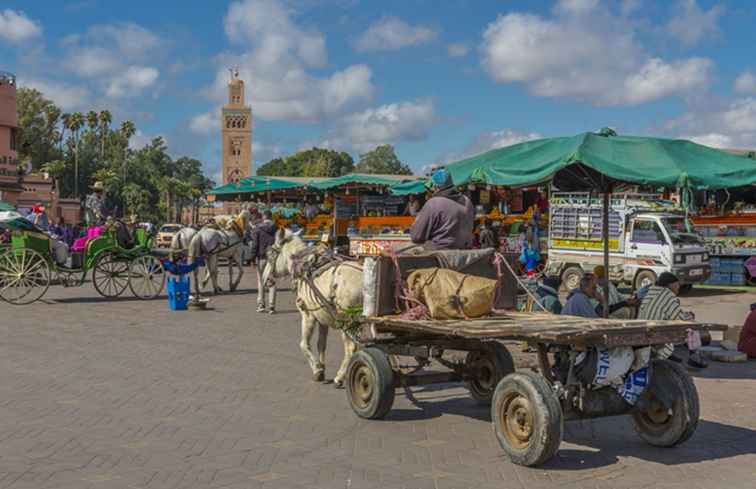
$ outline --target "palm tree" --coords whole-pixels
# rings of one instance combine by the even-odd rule
[[[86,115],[86,122],[91,131],[97,128],[99,121],[98,115],[97,112],[90,110]]]
[[[124,147],[124,151],[122,167],[122,194],[126,185],[127,163],[128,151],[130,139],[137,131],[133,122],[128,120],[124,120],[121,125],[120,130],[121,135],[127,141]],[[126,202],[122,195],[122,201],[123,215],[126,216]]]
[[[63,150],[63,145],[65,138],[65,130],[69,127],[71,114],[67,113],[64,113],[61,118],[62,120],[62,125],[60,145],[61,153]]]
[[[84,116],[79,112],[74,112],[69,119],[68,128],[74,136],[75,144],[75,154],[74,177],[74,197],[78,199],[79,195],[78,189],[79,183],[79,170],[78,166],[79,154],[79,139],[80,141],[79,133],[84,123]]]
[[[101,161],[104,161],[104,156],[105,140],[108,135],[109,131],[109,127],[112,120],[112,115],[108,110],[104,110],[99,113],[99,124],[101,144],[101,148],[100,157]]]

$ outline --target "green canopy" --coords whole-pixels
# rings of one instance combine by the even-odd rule
[[[247,193],[255,193],[260,192],[281,190],[289,188],[300,187],[304,185],[281,178],[265,177],[247,177],[242,179],[239,184],[231,183],[218,187],[208,192],[209,195],[214,195],[218,196]]]
[[[360,174],[348,174],[337,177],[324,180],[317,182],[311,182],[310,187],[320,190],[325,190],[346,185],[358,185],[360,184],[367,185],[394,186],[398,183],[418,178],[411,175],[382,175]]]
[[[456,162],[446,166],[457,186],[470,182],[480,182],[495,185],[519,186],[542,182],[552,179],[556,173],[575,163],[579,163],[613,179],[637,184],[673,187],[679,186],[695,189],[719,189],[756,183],[756,160],[707,147],[685,140],[624,136],[606,134],[584,133],[571,137],[560,137],[530,141],[495,150]]]
[[[14,206],[9,203],[4,201],[0,201],[0,211],[13,211],[15,210]]]
[[[423,179],[414,180],[401,183],[395,185],[390,188],[390,193],[402,196],[406,195],[423,193],[427,191],[429,187],[428,184],[428,179],[423,178]]]

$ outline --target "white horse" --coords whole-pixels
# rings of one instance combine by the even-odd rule
[[[232,292],[238,287],[244,273],[243,264],[243,253],[242,244],[245,232],[250,229],[251,215],[249,211],[244,208],[236,218],[230,221],[227,228],[223,229],[216,226],[206,226],[197,231],[192,235],[186,248],[190,264],[200,256],[205,256],[207,273],[200,288],[197,269],[194,270],[195,290],[199,297],[202,288],[207,285],[208,279],[212,281],[214,293],[219,293],[221,289],[218,284],[218,257],[228,258],[229,274],[229,287]],[[234,280],[234,265],[238,270],[238,277]],[[178,245],[178,235],[174,239]]]
[[[293,279],[296,292],[296,306],[301,315],[301,336],[300,347],[311,368],[314,380],[319,382],[325,380],[325,354],[329,327],[338,329],[338,323],[329,310],[342,311],[362,307],[362,267],[353,262],[339,262],[328,268],[312,280],[314,287],[319,291],[319,295],[330,303],[330,307],[324,307],[318,295],[299,275],[299,260],[310,260],[321,251],[315,251],[311,254],[305,254],[306,245],[298,234],[282,229],[277,232],[275,243],[269,252],[269,257],[263,275],[264,279],[274,276],[282,277],[289,274]],[[342,330],[344,353],[342,362],[334,378],[337,388],[342,386],[347,367],[356,346],[350,337]],[[318,330],[317,349],[317,359],[310,345],[316,326]]]

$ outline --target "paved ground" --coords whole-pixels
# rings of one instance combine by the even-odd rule
[[[587,488],[655,487],[659,488],[754,487],[756,464],[756,362],[735,366],[718,364],[696,379],[702,403],[702,420],[694,437],[686,445],[665,451],[644,445],[634,434],[628,419],[616,418],[567,424],[565,440],[557,458],[541,469],[516,467],[504,459],[492,433],[488,410],[477,407],[460,387],[414,388],[410,398],[399,392],[391,415],[384,421],[362,421],[353,415],[342,391],[309,381],[309,371],[298,349],[298,323],[290,293],[283,294],[278,316],[255,315],[252,296],[246,293],[213,298],[213,311],[170,313],[165,299],[146,302],[101,300],[89,284],[80,289],[51,289],[46,302],[23,308],[0,306],[0,488],[337,488]],[[703,319],[740,323],[756,295],[702,292],[686,300]],[[332,376],[342,351],[334,334],[327,367]]]

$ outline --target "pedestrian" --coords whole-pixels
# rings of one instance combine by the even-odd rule
[[[739,337],[738,350],[749,355],[747,357],[756,358],[756,303],[752,303],[750,307],[750,312],[745,322]]]
[[[691,320],[695,318],[692,312],[683,310],[678,296],[680,288],[680,281],[672,272],[663,272],[658,278],[655,285],[650,288],[640,304],[638,319],[657,320]],[[682,361],[674,352],[675,345],[667,344],[653,349],[655,357],[663,359],[669,359],[678,363]],[[688,365],[698,368],[704,368],[708,366],[707,362],[703,359],[698,351],[689,351]]]
[[[540,308],[535,304],[535,310],[542,310],[556,314],[561,314],[563,307],[559,297],[559,290],[561,283],[560,276],[547,276],[537,285],[536,294],[539,302],[544,308]]]
[[[277,230],[277,225],[273,222],[271,211],[266,209],[262,214],[263,220],[256,225],[251,237],[250,246],[252,253],[252,261],[256,268],[258,286],[257,305],[257,312],[266,312],[265,293],[265,284],[263,282],[263,272],[267,263],[267,252],[274,243]],[[269,295],[267,307],[267,311],[271,314],[275,313],[276,291],[276,287],[271,276],[269,282]]]
[[[488,248],[499,249],[499,241],[498,236],[496,232],[493,228],[491,220],[486,218],[483,221],[482,225],[480,229],[479,238],[481,248]]]

